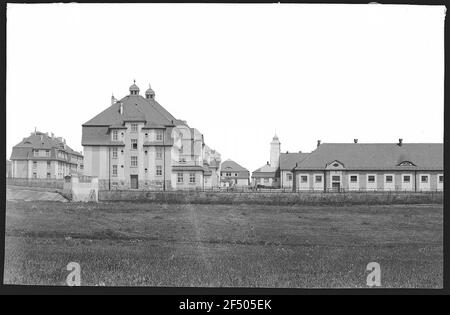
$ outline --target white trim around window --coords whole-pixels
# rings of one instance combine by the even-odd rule
[[[441,175],[443,178],[444,176],[444,174],[440,173],[441,174],[437,174],[436,177],[437,187],[436,185],[437,189],[438,190],[443,190],[444,180],[444,178],[442,182],[440,180]]]
[[[348,175],[348,189],[351,190],[358,190],[360,189],[359,180],[359,174],[351,173],[349,174]],[[356,177],[356,181],[354,182],[352,182],[352,177]]]
[[[431,185],[430,187],[431,178],[430,174],[424,173],[420,173],[418,174],[419,176],[418,180],[419,184],[419,187],[418,187],[420,191],[425,191],[430,190]],[[426,181],[424,181],[422,180],[426,178]]]
[[[376,190],[377,188],[377,174],[373,174],[373,173],[371,174],[366,174],[366,190]],[[374,180],[375,181],[371,182],[369,181],[369,177],[370,177],[373,176]]]
[[[383,182],[384,186],[384,190],[395,190],[395,174],[384,174],[384,180]],[[390,182],[387,181],[388,176],[389,177],[392,177],[392,181]]]
[[[414,175],[410,173],[405,173],[401,174],[401,190],[412,191],[413,189],[413,187]],[[405,181],[405,177],[409,177],[409,181]]]

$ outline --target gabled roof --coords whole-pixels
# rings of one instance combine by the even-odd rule
[[[278,175],[279,171],[280,170],[267,164],[263,166],[252,172],[252,177],[275,177]]]
[[[137,120],[145,121],[149,124],[162,125],[171,125],[177,121],[172,115],[153,99],[147,99],[139,95],[128,95],[123,98],[103,111],[87,122],[82,125],[85,126],[98,126],[123,125],[124,121]],[[123,107],[123,113],[120,115],[120,103]]]
[[[221,171],[238,172],[247,172],[249,171],[237,163],[231,160],[232,159],[228,159],[222,163],[221,166]]]
[[[307,158],[300,162],[295,170],[311,170],[315,169],[320,170],[326,169],[329,164],[335,161],[342,163],[345,169],[350,170],[443,170],[443,144],[439,143],[404,143],[400,146],[395,143],[373,143],[368,144],[360,143],[323,143],[314,151],[309,154]],[[398,166],[405,161],[412,162],[415,166]]]
[[[297,153],[281,153],[280,156],[280,170],[292,170],[296,165],[296,163],[300,163],[302,161],[307,157],[308,157],[309,153],[305,153],[299,152]]]

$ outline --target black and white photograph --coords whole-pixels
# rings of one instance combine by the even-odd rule
[[[374,2],[363,4],[279,3],[6,3],[6,149],[3,285],[7,287],[64,287],[178,288],[317,289],[444,289],[444,31],[446,12],[445,5],[384,4]],[[227,305],[239,309],[270,309],[270,301],[244,301]],[[203,308],[202,304],[187,300],[176,306],[180,309]],[[206,302],[204,311],[215,308]]]

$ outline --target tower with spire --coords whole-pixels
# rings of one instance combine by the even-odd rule
[[[271,145],[270,154],[270,166],[274,168],[278,168],[279,166],[279,161],[281,150],[281,144],[276,134],[275,134],[270,144]]]

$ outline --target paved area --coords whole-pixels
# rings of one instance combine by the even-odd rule
[[[19,188],[13,187],[15,188],[7,188],[7,194],[6,196],[7,200],[14,200],[35,201],[53,201],[68,202],[65,198],[59,194],[54,192],[40,191]]]

